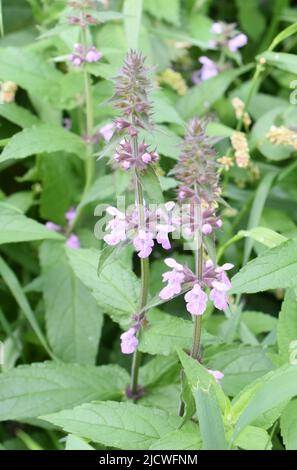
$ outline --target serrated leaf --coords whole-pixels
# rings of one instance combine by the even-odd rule
[[[81,249],[77,250],[68,250],[68,256],[72,267],[77,277],[82,281],[85,286],[89,288],[94,296],[103,312],[107,313],[113,320],[117,322],[124,328],[130,325],[131,321],[131,316],[137,312],[139,283],[137,278],[132,271],[119,261],[115,261],[102,268],[99,278],[97,274],[97,269],[100,255],[99,251],[92,249]]]
[[[164,203],[164,200],[160,182],[153,167],[148,166],[146,170],[142,172],[139,172],[138,177],[143,189],[146,196],[145,200],[149,203],[153,204]]]
[[[88,401],[97,400],[120,399],[124,389],[129,380],[127,372],[118,366],[112,365],[96,367],[88,365],[68,364],[47,362],[17,367],[7,372],[0,374],[0,421],[37,417],[42,414],[55,412],[63,409],[72,407]]]
[[[103,321],[102,312],[91,293],[73,272],[66,254],[65,244],[46,242],[41,246],[40,255],[42,274],[42,279],[47,331],[49,342],[56,356],[65,362],[88,363],[95,363]]]
[[[297,339],[297,295],[295,289],[289,289],[286,293],[279,316],[277,327],[277,337],[279,352],[284,359],[284,360],[288,361],[291,353],[290,348],[291,342]]]
[[[64,151],[67,153],[73,153],[84,159],[85,151],[85,144],[79,136],[68,131],[61,127],[47,124],[42,124],[24,130],[14,135],[5,148],[0,157],[0,162],[12,159],[23,159],[31,155],[41,153],[52,153],[60,151]]]
[[[265,375],[262,379],[257,382],[257,386],[252,392],[245,406],[238,419],[234,429],[233,439],[235,439],[244,428],[255,421],[260,416],[264,413],[274,408],[297,395],[297,366],[287,365]]]
[[[124,5],[123,12],[125,16],[124,22],[127,48],[137,50],[138,48],[139,38],[141,26],[143,0],[124,0]]]
[[[281,415],[280,421],[281,433],[285,444],[286,450],[297,450],[297,399],[294,399],[286,406]]]
[[[227,450],[227,445],[222,417],[218,398],[218,394],[222,395],[220,399],[224,401],[224,394],[220,390],[213,377],[208,371],[195,360],[179,350],[178,353],[187,378],[191,387],[196,404],[196,410],[199,422],[199,426],[204,450]]]
[[[149,322],[148,326],[143,329],[140,339],[139,349],[144,352],[155,355],[156,354],[164,355],[166,356],[175,353],[176,347],[186,348],[190,348],[192,336],[193,326],[191,321],[167,314],[157,309],[152,309],[147,316]],[[203,332],[204,339],[203,343],[211,344],[220,341],[213,336]]]
[[[235,440],[234,445],[242,449],[247,450],[269,450],[273,447],[268,432],[264,429],[254,426],[247,426],[240,434]]]
[[[0,110],[0,115],[4,118],[23,128],[30,127],[34,125],[39,123],[38,117],[33,114],[27,109],[20,106],[13,102],[14,103],[1,103]]]
[[[49,230],[43,225],[27,217],[18,209],[5,203],[0,203],[0,244],[9,243],[38,240],[51,239],[61,240],[64,238],[59,234]]]
[[[54,414],[40,417],[42,419],[48,421],[62,428],[67,431],[77,435],[105,445],[111,447],[128,450],[136,450],[147,449],[164,435],[178,428],[181,423],[181,419],[177,416],[171,415],[163,410],[146,407],[129,403],[118,403],[117,402],[101,402],[94,404],[85,404],[71,410],[67,410]]]
[[[255,259],[251,261],[236,274],[232,279],[232,286],[231,293],[251,293],[258,292],[270,289],[293,287],[297,286],[297,241],[293,239],[285,242],[280,245],[265,251]]]
[[[199,450],[202,446],[202,442],[198,427],[194,423],[189,422],[180,429],[167,434],[162,438],[153,444],[150,448],[150,450]]]
[[[170,0],[170,3],[168,3],[168,0],[144,0],[144,9],[157,19],[162,19],[168,22],[178,26],[180,21],[179,15],[180,15],[180,0]]]

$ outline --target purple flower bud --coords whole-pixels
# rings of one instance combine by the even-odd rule
[[[147,152],[143,154],[141,158],[142,158],[142,161],[147,164],[151,162],[152,160],[152,159],[151,155]]]
[[[248,38],[245,34],[241,33],[239,34],[228,41],[228,47],[231,52],[237,52],[238,49],[244,47],[248,42]]]
[[[72,207],[65,213],[65,217],[68,222],[69,223],[70,223],[75,219],[76,215],[76,209],[73,207]]]
[[[101,52],[97,51],[95,47],[90,47],[92,48],[89,48],[85,57],[86,62],[93,63],[91,62],[96,62],[102,59],[103,55]]]
[[[217,370],[214,370],[208,369],[208,371],[215,379],[219,384],[220,382],[224,377],[224,374],[221,372]]]
[[[66,246],[73,249],[79,249],[80,247],[80,243],[79,239],[75,234],[71,234],[67,240],[66,242]]]
[[[113,136],[115,127],[113,123],[107,123],[107,124],[100,128],[100,134],[102,135],[106,142],[109,142]]]
[[[213,230],[211,225],[208,223],[204,224],[202,226],[202,232],[204,235],[208,235],[212,233],[212,229]]]
[[[211,32],[215,34],[221,34],[223,31],[223,26],[220,22],[217,22],[213,23],[213,24],[211,28]]]
[[[52,222],[48,221],[50,222],[46,222],[46,224],[45,224],[48,229],[52,231],[59,232],[61,231],[61,226]]]
[[[202,68],[200,70],[200,76],[202,81],[207,80],[217,75],[219,72],[218,68],[215,62],[214,62],[207,57],[205,56],[201,56],[198,61],[202,64]]]

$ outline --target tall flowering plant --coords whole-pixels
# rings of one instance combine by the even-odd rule
[[[146,202],[141,179],[141,175],[157,162],[159,157],[155,149],[151,149],[140,137],[140,132],[144,129],[153,129],[152,105],[149,99],[149,93],[152,87],[148,69],[142,55],[134,51],[130,51],[127,55],[123,67],[115,80],[115,93],[112,100],[115,107],[122,115],[114,120],[113,127],[120,140],[113,158],[113,165],[130,173],[133,179],[135,199],[134,205],[124,212],[114,207],[107,207],[107,213],[113,217],[107,224],[104,239],[107,244],[113,246],[130,239],[140,259],[141,271],[141,286],[138,310],[131,320],[131,327],[121,335],[121,349],[124,354],[133,354],[131,378],[131,384],[127,391],[128,396],[135,399],[141,395],[142,391],[138,384],[138,372],[142,353],[137,349],[142,326],[146,323],[143,310],[147,303],[149,292],[149,257],[156,242],[166,249],[170,249],[169,233],[173,232],[175,228],[171,213],[175,205],[175,202],[168,202],[163,208],[151,209]]]
[[[200,360],[201,318],[206,310],[209,300],[218,310],[225,310],[228,305],[228,291],[231,287],[227,272],[234,267],[231,263],[226,263],[221,266],[217,265],[215,259],[211,258],[207,250],[206,237],[214,237],[215,231],[222,227],[222,220],[217,216],[218,201],[220,197],[220,192],[218,166],[212,139],[206,135],[207,120],[202,120],[195,118],[189,124],[182,146],[179,160],[173,171],[179,183],[177,194],[178,202],[184,206],[182,224],[186,226],[184,231],[188,236],[192,235],[193,246],[195,258],[195,270],[193,271],[187,266],[179,263],[172,258],[165,259],[165,264],[171,269],[163,274],[163,282],[167,284],[158,295],[163,300],[168,300],[184,291],[185,286],[191,286],[184,296],[187,311],[192,315],[194,323],[193,338],[191,356],[196,359]],[[218,371],[210,371],[217,378],[223,378]],[[179,414],[183,414],[183,406],[181,406]]]

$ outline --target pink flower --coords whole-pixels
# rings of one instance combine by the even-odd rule
[[[52,222],[48,221],[49,222],[45,222],[47,223],[45,224],[48,229],[52,231],[59,232],[61,231],[61,226]]]
[[[171,248],[171,246],[168,235],[169,233],[174,231],[174,227],[171,225],[167,224],[159,224],[156,226],[157,232],[156,239],[158,244],[162,245],[163,248],[167,250]]]
[[[113,135],[115,126],[114,125],[113,123],[107,123],[107,124],[100,128],[100,134],[102,135],[106,142],[109,142],[111,139]]]
[[[202,81],[207,80],[215,76],[219,73],[217,65],[211,60],[207,57],[205,56],[201,56],[198,61],[202,64],[202,68],[200,70],[200,77]]]
[[[248,42],[248,38],[245,34],[241,33],[240,33],[228,41],[228,47],[231,52],[237,52],[238,49],[244,47]]]
[[[220,22],[217,22],[213,23],[213,24],[211,28],[211,32],[215,34],[221,34],[223,31],[223,27],[221,23]]]
[[[212,233],[213,230],[211,225],[208,223],[202,225],[202,232],[204,235],[208,235]]]
[[[181,292],[181,286],[185,278],[183,266],[175,261],[172,257],[165,259],[165,264],[171,268],[172,268],[172,271],[165,272],[163,275],[163,282],[168,282],[167,286],[163,288],[159,294],[159,297],[164,300],[168,300]]]
[[[75,234],[71,234],[67,240],[66,242],[66,246],[70,247],[68,248],[76,249],[80,248],[80,243],[79,239]]]
[[[199,284],[195,284],[192,289],[188,292],[186,293],[185,298],[185,299],[187,303],[186,307],[189,312],[193,315],[202,315],[206,309],[207,305],[208,297],[206,293],[202,290]]]
[[[69,223],[70,223],[75,219],[76,215],[76,209],[73,207],[72,207],[65,213],[65,217],[68,222]]]
[[[213,281],[212,284],[213,289],[210,292],[210,298],[213,302],[216,308],[220,310],[225,310],[228,305],[228,299],[227,292],[231,287],[231,283],[226,274],[225,271],[232,269],[234,266],[230,263],[225,263],[224,265],[215,269],[215,273],[217,274],[216,280]]]
[[[104,240],[107,244],[112,246],[117,244],[126,239],[126,218],[125,214],[114,207],[111,206],[106,209],[106,212],[115,217],[111,220],[110,220],[107,225],[106,229],[111,231],[110,233],[104,236]]]
[[[120,338],[121,338],[121,350],[123,354],[129,354],[133,353],[136,349],[138,345],[138,340],[135,335],[137,330],[133,327],[127,331],[122,334]]]
[[[208,369],[209,374],[210,374],[214,377],[218,384],[219,382],[220,384],[220,380],[222,380],[224,376],[225,375],[221,372],[217,370],[214,370]]]
[[[134,238],[133,243],[133,244],[135,248],[137,252],[138,250],[138,256],[141,258],[147,258],[151,254],[154,243],[152,235],[150,232],[146,232],[142,229],[138,230],[138,235]]]
[[[87,52],[85,57],[85,61],[90,63],[95,62],[96,62],[102,59],[103,55],[102,53],[98,51],[95,47],[90,47]]]
[[[146,152],[141,156],[143,157],[141,157],[143,162],[146,164],[150,163],[152,161],[152,157],[150,153]]]

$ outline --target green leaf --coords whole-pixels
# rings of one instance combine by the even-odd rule
[[[267,374],[258,382],[241,414],[240,414],[234,429],[233,439],[235,439],[244,428],[255,421],[259,416],[293,397],[297,394],[297,370],[296,366],[287,365]]]
[[[280,245],[266,251],[255,259],[251,261],[244,267],[233,277],[231,293],[250,293],[259,292],[270,289],[293,287],[297,286],[297,240],[288,240]]]
[[[268,432],[264,429],[254,426],[247,426],[240,434],[236,439],[234,443],[238,447],[245,450],[269,450],[273,447]]]
[[[263,52],[258,58],[264,58],[269,66],[270,65],[271,65],[281,70],[294,74],[296,73],[297,65],[297,59],[296,55],[287,53],[277,52]]]
[[[0,48],[0,78],[3,80],[10,80],[14,82],[22,88],[45,98],[50,97],[52,101],[59,96],[59,81],[63,75],[51,64],[32,52],[23,48],[8,47]]]
[[[144,192],[146,196],[146,201],[153,204],[164,203],[163,193],[161,188],[159,179],[153,167],[149,165],[146,170],[142,172],[139,172],[138,177],[143,188]]]
[[[39,123],[38,117],[33,114],[27,109],[17,105],[16,103],[1,103],[0,110],[0,115],[4,118],[23,128],[30,127],[34,125]]]
[[[155,122],[160,123],[171,123],[183,125],[183,121],[173,106],[171,105],[169,100],[164,93],[160,90],[155,90],[151,94],[151,98],[153,102],[154,108],[154,118]]]
[[[120,399],[124,389],[129,380],[128,375],[125,370],[115,365],[102,366],[98,367],[87,365],[67,364],[48,362],[17,367],[7,372],[0,374],[0,420],[7,420],[37,417],[45,413],[52,413],[81,404],[87,401],[98,400]]]
[[[42,190],[40,201],[40,213],[43,219],[52,221],[63,226],[66,224],[65,215],[66,211],[70,208],[77,195],[78,183],[77,178],[75,178],[75,172],[72,158],[67,158],[68,156],[61,152],[51,154],[50,158],[42,157],[39,168],[41,174]]]
[[[179,100],[177,110],[178,108],[179,113],[184,119],[188,119],[196,115],[202,115],[209,111],[211,107],[226,91],[231,84],[237,77],[250,69],[250,66],[245,66],[243,67],[223,72],[208,80],[204,81],[200,84],[190,88],[186,95]]]
[[[180,429],[167,434],[163,437],[154,443],[150,448],[150,450],[197,450],[201,449],[202,445],[201,437],[199,434],[198,426],[191,422],[189,422]]]
[[[297,339],[297,297],[296,290],[290,289],[286,292],[285,296],[280,313],[277,325],[277,336],[279,352],[286,362],[288,361],[291,353],[290,348],[290,343]]]
[[[242,28],[248,35],[250,39],[257,40],[261,36],[265,29],[266,23],[265,18],[260,9],[259,4],[257,0],[250,0],[247,2],[244,0],[236,0],[239,12],[238,13],[239,21]]]
[[[156,354],[164,355],[166,356],[174,353],[177,347],[186,348],[190,347],[193,329],[193,325],[191,321],[167,314],[154,308],[149,312],[147,316],[149,323],[147,327],[143,329],[140,339],[139,349],[144,352],[155,355]],[[211,344],[219,341],[219,340],[204,332],[204,337],[203,344]]]
[[[290,402],[282,412],[280,421],[281,433],[287,451],[288,450],[297,450],[297,399],[295,399]]]
[[[51,153],[59,151],[64,151],[68,153],[73,153],[83,158],[85,154],[85,145],[80,137],[64,129],[64,128],[46,124],[42,124],[40,125],[25,129],[19,133],[15,134],[5,148],[0,157],[0,162],[12,159],[23,159],[31,155],[41,153]]]
[[[207,360],[207,364],[210,369],[223,371],[224,377],[221,383],[226,394],[230,396],[234,396],[248,384],[274,368],[274,366],[270,359],[266,355],[262,347],[252,346],[237,345],[235,346],[218,348]]]
[[[45,302],[45,308],[47,331],[49,342],[56,356],[66,362],[89,363],[95,363],[103,321],[102,312],[91,293],[74,273],[69,263],[66,253],[65,244],[46,242],[41,245],[40,255],[42,274],[43,293]]]
[[[219,385],[217,385],[212,375],[202,366],[192,358],[187,355],[182,351],[178,351],[179,356],[187,378],[190,384],[196,404],[196,410],[199,422],[199,426],[204,450],[227,450],[227,445],[223,421],[217,397],[217,392]]]
[[[140,134],[140,138],[144,138],[145,142],[150,145],[152,149],[156,149],[159,154],[175,159],[177,159],[179,155],[180,151],[179,147],[182,139],[166,126],[156,125],[153,133],[144,130]]]
[[[143,0],[124,0],[124,5],[123,12],[125,16],[124,22],[127,47],[129,49],[137,50],[138,48],[140,31],[141,27],[142,12],[142,8]]]
[[[144,10],[148,12],[157,19],[164,20],[168,22],[178,26],[180,22],[180,0],[170,0],[170,4],[167,0],[144,0]]]
[[[163,410],[145,407],[140,405],[136,405],[131,403],[101,402],[93,404],[85,404],[71,410],[67,410],[54,414],[40,417],[44,420],[63,428],[66,431],[102,444],[110,447],[127,450],[138,450],[147,449],[164,435],[176,429],[181,423],[181,419],[177,416],[171,415]]]
[[[276,318],[268,314],[263,313],[256,311],[246,311],[242,313],[241,319],[250,330],[256,335],[263,333],[272,331],[276,326],[278,322]]]
[[[270,46],[268,50],[271,51],[279,44],[287,38],[296,33],[297,29],[297,23],[294,24],[289,26],[282,31],[275,37]]]
[[[5,203],[0,203],[0,244],[9,243],[37,240],[52,239],[63,239],[63,237],[59,234],[49,230],[43,225],[27,217],[17,208]]]
[[[108,314],[114,321],[119,323],[125,329],[131,322],[131,316],[137,311],[139,286],[138,279],[132,271],[120,261],[115,261],[103,267],[99,279],[97,275],[97,268],[100,255],[99,251],[92,249],[69,250],[67,252],[70,263],[76,275],[88,289],[90,289],[102,311]]]
[[[69,434],[66,439],[66,443],[65,450],[71,451],[76,450],[96,450],[92,446],[87,443],[84,439],[72,434]]]
[[[259,185],[255,194],[252,206],[249,217],[247,229],[250,230],[254,228],[259,224],[261,216],[263,210],[272,185],[274,180],[276,176],[276,172],[273,171],[266,174],[261,181]],[[253,243],[251,238],[247,238],[245,241],[243,259],[243,264],[246,264],[250,256],[253,247]]]
[[[6,263],[2,257],[0,257],[0,273],[4,281],[8,287],[26,318],[35,333],[41,344],[47,352],[51,358],[55,358],[54,357],[48,346],[45,338],[37,321],[29,303],[17,278],[14,273]]]

